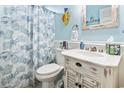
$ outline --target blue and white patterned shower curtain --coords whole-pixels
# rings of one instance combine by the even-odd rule
[[[2,8],[3,12],[0,16],[0,87],[28,87],[30,83],[31,84],[33,85],[34,76],[34,72],[38,67],[48,63],[53,60],[54,60],[55,54],[54,47],[54,35],[55,37],[54,28],[54,14],[41,6],[0,6],[0,8]]]
[[[41,6],[34,6],[33,9],[33,54],[34,52],[33,57],[33,61],[35,62],[34,66],[35,64],[35,68],[33,69],[37,69],[40,65],[41,66],[45,64],[47,64],[53,60],[54,60],[55,55],[54,46],[55,28],[54,23],[55,25],[54,20],[54,13],[53,13],[50,11],[46,9]]]

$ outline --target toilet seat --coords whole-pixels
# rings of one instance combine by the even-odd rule
[[[43,66],[38,69],[37,70],[36,72],[41,75],[47,75],[52,74],[56,72],[61,68],[58,64],[52,63],[53,64],[48,64]]]

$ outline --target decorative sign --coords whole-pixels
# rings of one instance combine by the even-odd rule
[[[67,25],[70,19],[70,13],[68,8],[64,8],[64,13],[62,17],[62,20],[65,26]]]

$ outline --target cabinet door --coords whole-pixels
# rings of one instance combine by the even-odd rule
[[[65,81],[64,79],[65,83],[65,87],[68,88],[76,88],[77,87],[76,82],[77,84],[78,78],[77,80],[78,77],[75,71],[68,67],[67,66],[65,73]]]
[[[65,87],[74,88],[81,88],[88,87],[86,88],[100,87],[100,84],[98,80],[97,80],[99,77],[99,72],[100,74],[99,70],[100,71],[98,67],[94,67],[93,65],[89,65],[80,61],[75,60],[70,58],[66,58],[65,63]],[[94,78],[96,79],[93,79]]]
[[[84,75],[83,80],[82,84],[83,82],[83,87],[90,88],[96,88],[100,87],[100,82],[94,79],[90,76],[85,76]]]

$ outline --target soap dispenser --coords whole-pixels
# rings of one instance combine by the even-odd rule
[[[80,42],[80,49],[84,49],[84,43],[82,42]]]

